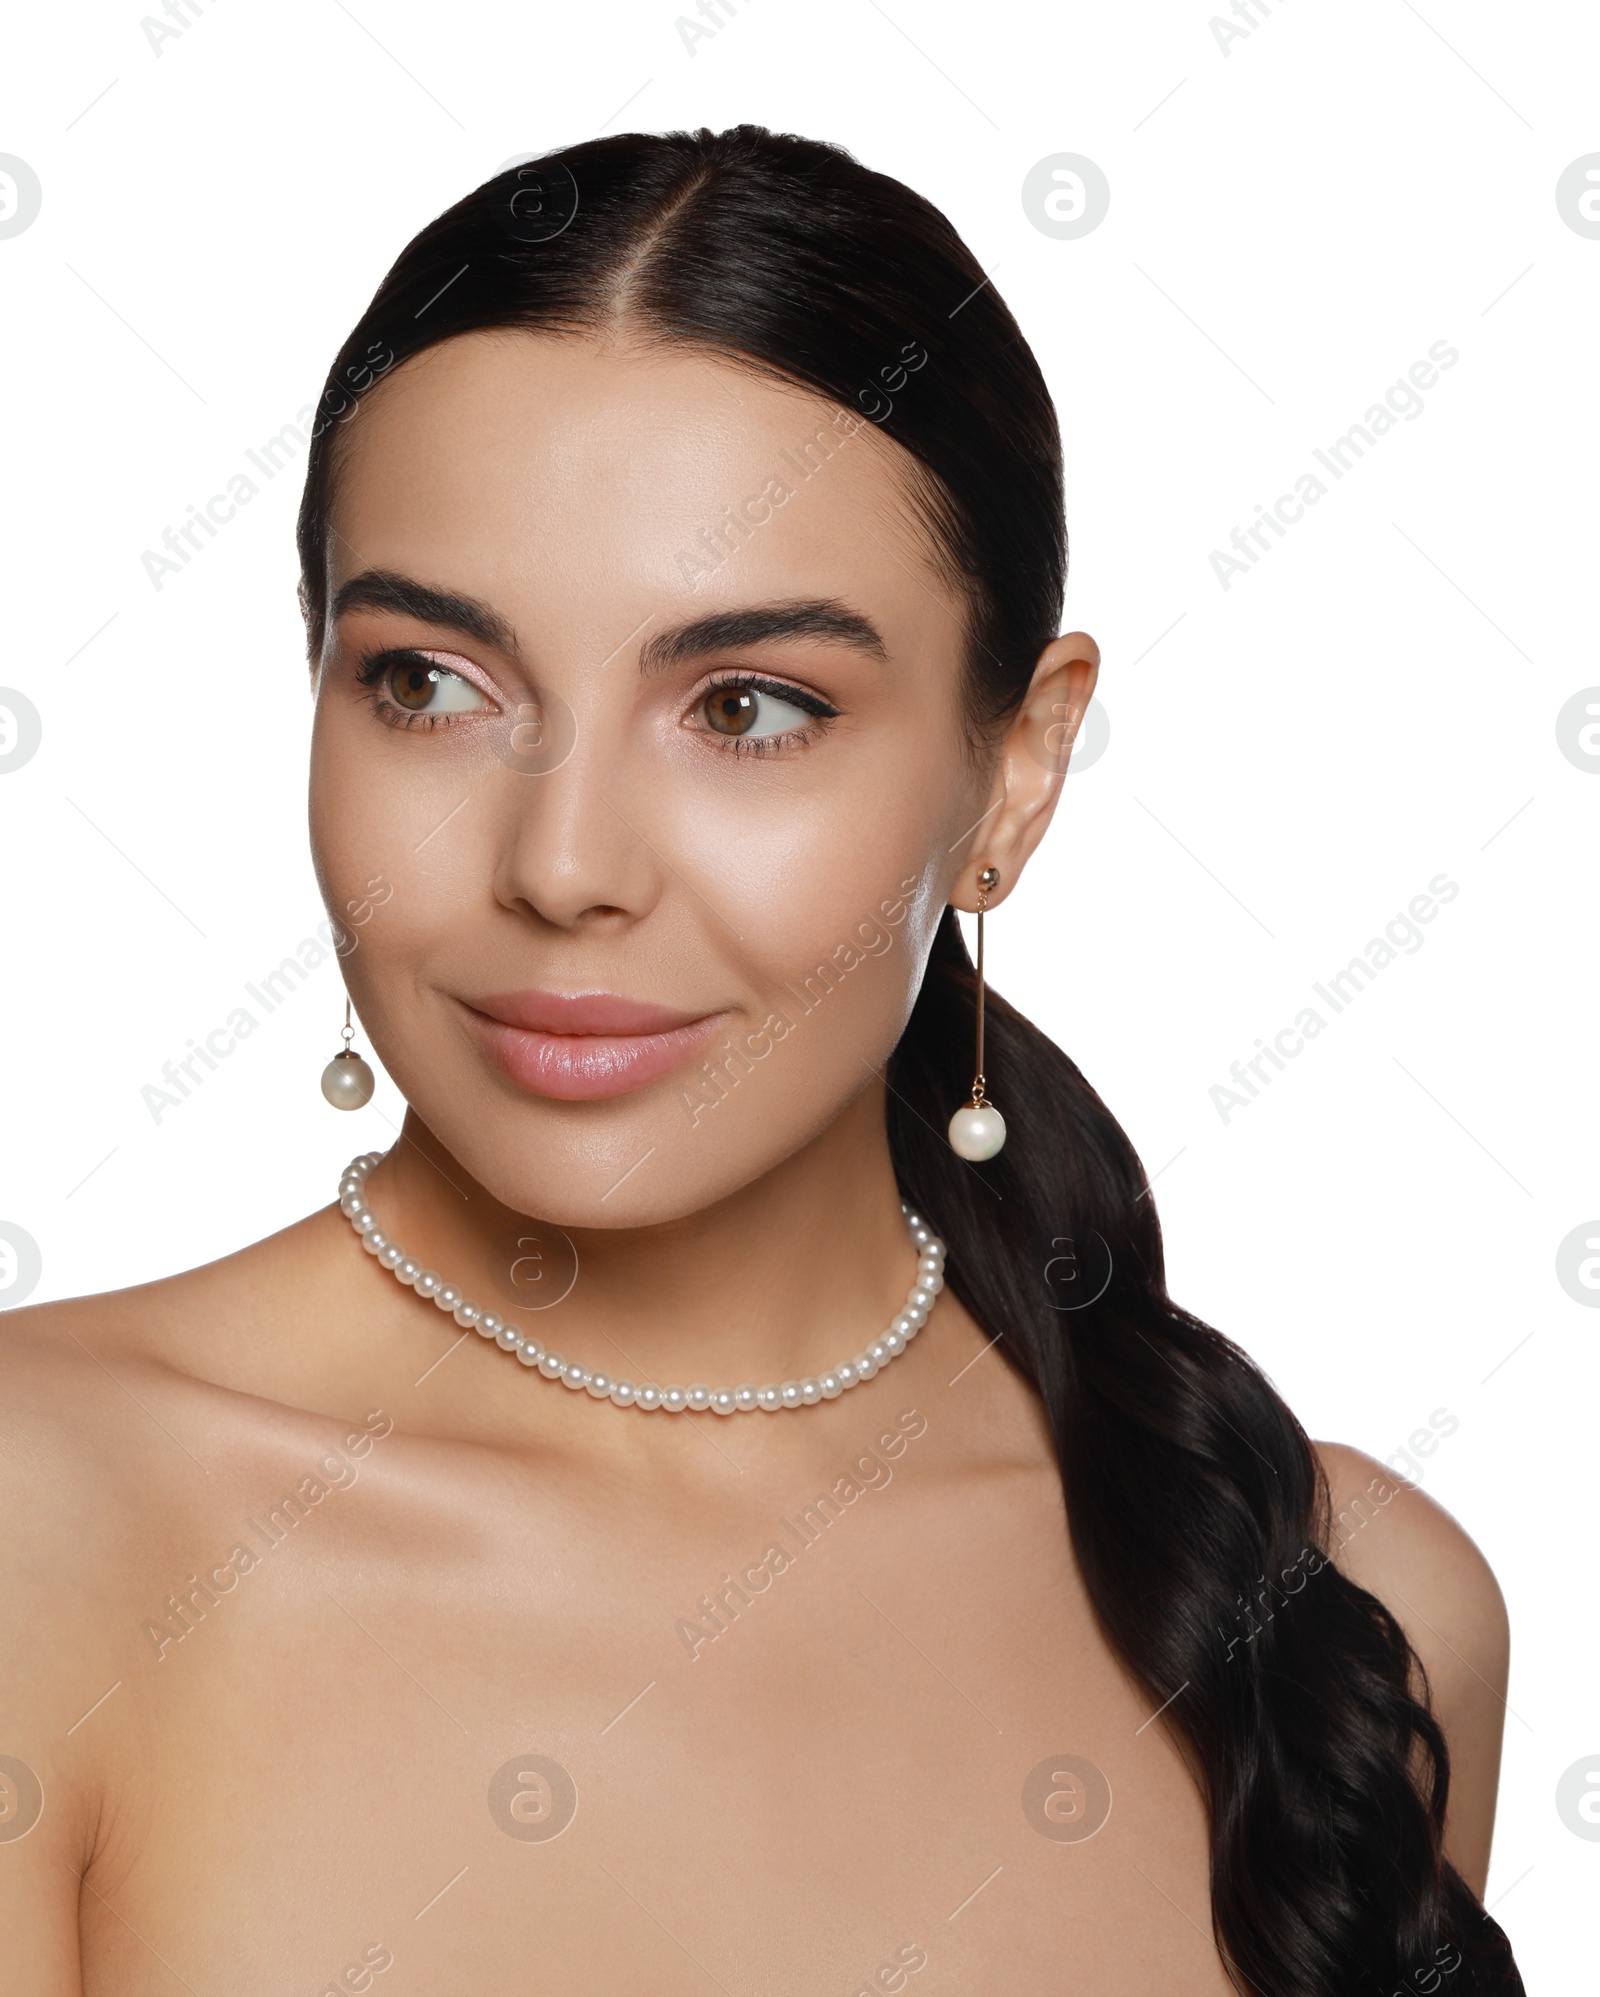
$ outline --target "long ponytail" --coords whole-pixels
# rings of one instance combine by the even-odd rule
[[[1255,1364],[1231,1341],[1173,1303],[1166,1293],[1160,1228],[1144,1172],[1125,1133],[1072,1060],[991,989],[986,994],[987,1070],[1006,1079],[1007,1147],[978,1167],[961,1161],[938,1134],[972,1043],[977,980],[952,909],[945,912],[915,1010],[889,1070],[889,1135],[901,1189],[947,1239],[949,1286],[1044,1402],[1058,1454],[1072,1545],[1105,1635],[1183,1742],[1209,1808],[1214,1939],[1240,1988],[1277,1997],[1350,1997],[1355,1990],[1385,1991],[1459,1953],[1452,1993],[1521,1990],[1504,1936],[1440,1852],[1449,1773],[1446,1743],[1428,1707],[1408,1690],[1414,1655],[1392,1615],[1330,1562],[1328,1493],[1309,1439]],[[1266,1586],[1280,1576],[1297,1584],[1291,1598]]]
[[[1128,1139],[1072,1061],[998,998],[988,1003],[990,1069],[1007,1080],[1008,1147],[985,1167],[965,1166],[935,1137],[972,1041],[975,980],[955,919],[948,911],[891,1072],[890,1135],[901,1184],[949,1239],[952,1288],[1044,1400],[1059,1458],[1072,1543],[1105,1634],[1185,1745],[1210,1815],[1213,1932],[1235,1982],[1258,1997],[1334,1997],[1393,1989],[1457,1949],[1451,1997],[1522,1990],[1503,1938],[1441,1854],[1448,1767],[1443,1735],[1413,1686],[1419,1667],[1395,1619],[1327,1561],[1327,1495],[1305,1433],[1243,1352],[1167,1298],[1155,1202]],[[573,334],[622,326],[664,343],[704,350],[805,388],[871,422],[902,448],[931,549],[968,612],[967,715],[977,745],[1021,702],[1039,652],[1060,628],[1066,559],[1059,432],[1048,390],[1020,329],[947,219],[926,200],[835,147],[746,125],[724,132],[613,135],[502,173],[434,220],[405,248],[332,364],[311,446],[298,530],[309,647],[321,652],[337,440],[372,380],[428,346],[490,327]],[[1233,1642],[1261,1587],[1316,1559],[1326,1569],[1247,1643]]]

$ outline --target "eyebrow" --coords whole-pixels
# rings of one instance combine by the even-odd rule
[[[801,599],[716,612],[653,635],[640,650],[640,671],[656,675],[693,658],[775,640],[806,638],[832,640],[882,660],[889,655],[880,631],[866,616],[835,599]],[[350,610],[365,608],[411,616],[423,622],[459,630],[514,657],[519,653],[514,627],[482,600],[434,587],[393,571],[369,568],[348,579],[335,593],[331,615],[334,622]]]
[[[331,614],[334,621],[350,610],[362,608],[408,615],[426,623],[457,629],[482,642],[514,656],[519,652],[514,630],[507,620],[481,600],[432,587],[393,571],[377,569],[362,571],[342,584],[335,595]]]
[[[754,606],[714,613],[655,635],[641,648],[640,671],[653,674],[707,653],[732,650],[766,641],[796,638],[818,638],[836,641],[882,660],[889,656],[881,634],[868,618],[834,599],[811,599]]]

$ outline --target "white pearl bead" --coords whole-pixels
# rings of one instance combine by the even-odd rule
[[[948,1128],[948,1138],[952,1148],[959,1156],[970,1161],[983,1161],[994,1157],[1006,1142],[1006,1127],[1003,1118],[998,1110],[967,1105],[953,1113]]]
[[[371,1099],[375,1086],[375,1078],[372,1070],[360,1056],[346,1052],[335,1056],[324,1068],[321,1079],[321,1089],[326,1101],[340,1110],[355,1110],[363,1106]]]
[[[338,1203],[366,1250],[394,1275],[451,1316],[463,1330],[475,1330],[544,1376],[622,1406],[636,1405],[648,1411],[733,1413],[761,1409],[770,1412],[830,1400],[876,1374],[902,1352],[924,1323],[944,1284],[945,1245],[906,1201],[900,1203],[910,1237],[917,1250],[917,1281],[890,1327],[862,1351],[822,1375],[758,1387],[748,1382],[734,1388],[638,1386],[569,1362],[474,1303],[436,1272],[424,1268],[385,1235],[372,1211],[364,1205],[364,1181],[384,1155],[374,1152],[352,1160],[339,1184]]]

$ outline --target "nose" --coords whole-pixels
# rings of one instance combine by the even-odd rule
[[[520,713],[508,719],[494,794],[500,829],[494,892],[501,904],[562,929],[601,923],[620,928],[644,918],[658,903],[667,871],[657,850],[635,828],[639,813],[628,804],[644,792],[642,774],[632,770],[626,746],[593,717],[581,722],[567,716],[572,736],[570,751],[552,767],[544,767],[560,750],[560,727],[541,716]]]

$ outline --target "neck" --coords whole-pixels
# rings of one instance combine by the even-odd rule
[[[385,1233],[463,1294],[570,1360],[636,1382],[724,1387],[773,1384],[825,1372],[880,1334],[902,1306],[917,1263],[902,1217],[886,1137],[882,1084],[876,1082],[818,1137],[759,1179],[696,1212],[642,1228],[559,1228],[503,1206],[410,1111],[399,1141],[367,1180],[366,1196]]]

